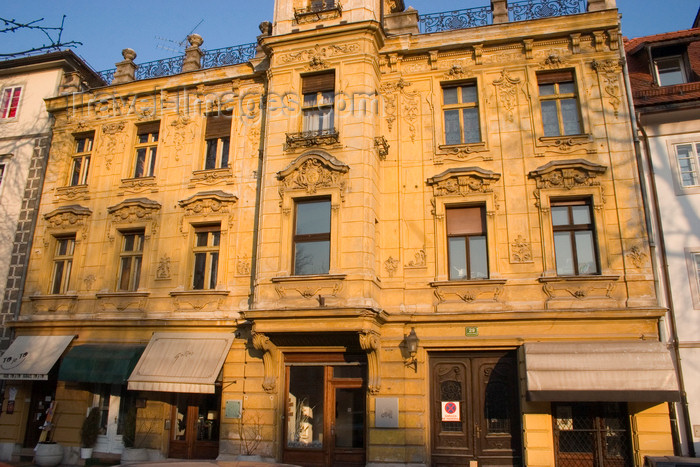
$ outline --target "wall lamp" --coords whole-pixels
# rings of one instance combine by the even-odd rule
[[[404,365],[408,367],[412,367],[417,374],[417,360],[416,356],[418,348],[419,339],[415,331],[415,328],[411,328],[410,334],[404,336],[403,340],[402,345],[404,351],[407,356],[404,357]]]

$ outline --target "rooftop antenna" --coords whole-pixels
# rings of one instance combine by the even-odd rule
[[[204,19],[201,19],[183,39],[179,41],[167,38],[160,36],[154,36],[156,40],[163,42],[161,44],[157,44],[156,47],[158,48],[176,53],[182,53],[187,45],[187,37],[193,33],[203,23]]]

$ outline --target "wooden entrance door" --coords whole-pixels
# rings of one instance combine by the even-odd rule
[[[219,446],[219,425],[220,393],[217,387],[217,394],[177,394],[175,403],[172,408],[171,429],[169,452],[169,457],[185,459],[214,459],[218,456]]]
[[[521,437],[516,360],[514,352],[502,351],[487,352],[441,353],[430,355],[431,381],[432,454],[432,466],[464,466],[475,460],[480,466],[494,465],[505,466],[516,466],[521,464]]]
[[[361,361],[346,357],[342,355],[286,355],[286,394],[287,406],[283,462],[308,467],[352,467],[365,465],[366,409],[366,365]]]

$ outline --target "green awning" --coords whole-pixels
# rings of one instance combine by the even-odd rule
[[[115,384],[125,384],[144,350],[144,345],[95,345],[76,346],[69,350],[60,365],[58,379],[64,381]]]

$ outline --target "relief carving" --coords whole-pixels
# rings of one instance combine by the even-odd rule
[[[163,255],[160,259],[158,265],[156,273],[156,280],[165,280],[170,279],[171,275],[171,258],[167,255]]]
[[[135,198],[133,199],[128,199],[116,205],[108,207],[107,210],[111,217],[113,222],[128,223],[132,223],[147,220],[153,220],[155,214],[160,210],[161,206],[157,201],[150,200],[146,198]]]
[[[380,389],[381,383],[379,356],[378,356],[381,345],[380,337],[376,332],[368,331],[363,331],[359,333],[359,339],[361,348],[367,353],[368,371],[368,389],[371,394],[378,394]]]
[[[349,171],[349,167],[323,151],[309,151],[296,159],[285,169],[277,173],[277,177],[281,182],[279,189],[279,195],[283,198],[285,193],[291,190],[302,190],[309,194],[316,193],[319,189],[336,188],[340,190],[342,200],[346,186],[344,175]]]
[[[410,261],[406,267],[425,267],[426,265],[426,253],[424,248],[415,253],[415,259]]]
[[[434,196],[442,196],[455,195],[466,196],[473,193],[493,193],[492,184],[500,179],[500,174],[487,170],[476,167],[468,167],[466,168],[457,168],[449,169],[434,177],[428,179],[427,184],[433,187]]]
[[[202,215],[230,213],[232,205],[238,201],[235,195],[218,190],[198,193],[188,198],[178,202],[179,206],[183,208],[187,215]]]
[[[123,152],[125,143],[125,136],[123,132],[125,126],[124,122],[105,123],[102,127],[102,134],[100,152],[104,154],[105,158],[106,169],[111,170],[112,161],[115,154]]]
[[[627,256],[632,262],[636,268],[642,268],[647,262],[647,255],[644,250],[642,246],[636,245],[629,249]]]
[[[172,128],[171,132],[175,153],[175,160],[179,162],[179,154],[185,150],[186,144],[194,139],[194,129],[190,127],[192,119],[188,116],[181,113],[169,124]]]
[[[72,229],[78,227],[87,229],[86,219],[93,213],[90,209],[77,205],[69,205],[60,207],[46,214],[44,218],[47,222],[49,228],[54,229]]]
[[[397,117],[396,115],[397,109],[398,94],[403,93],[405,88],[412,85],[410,84],[412,83],[405,81],[402,77],[396,82],[385,83],[380,86],[380,92],[383,98],[384,104],[384,111],[386,116],[386,120],[389,131],[392,131],[394,123]]]
[[[326,58],[344,54],[360,52],[360,46],[356,43],[351,43],[349,44],[323,46],[317,45],[313,48],[285,54],[282,54],[279,61],[284,64],[299,62],[321,61]]]
[[[524,263],[532,261],[532,253],[530,244],[522,235],[518,235],[518,236],[513,242],[511,246],[512,255],[511,256],[511,263]]]
[[[517,87],[520,82],[520,78],[510,77],[506,69],[501,72],[501,77],[493,82],[493,84],[496,88],[498,102],[502,107],[505,110],[506,120],[510,122],[514,122],[514,110],[517,105]]]
[[[466,286],[439,286],[434,289],[434,294],[440,303],[460,301],[465,303],[482,302],[497,302],[503,291],[503,286],[500,284],[496,285],[475,285],[470,287]],[[451,296],[456,297],[457,300],[448,298]]]
[[[384,263],[386,269],[389,276],[389,278],[393,278],[395,273],[398,269],[399,263],[398,259],[396,259],[391,256],[389,256],[389,257]]]
[[[601,81],[602,87],[609,102],[613,110],[614,115],[618,117],[621,101],[620,79],[622,68],[622,59],[618,60],[608,60],[600,61],[594,60],[591,64],[592,68],[597,72]]]
[[[538,189],[555,188],[564,188],[568,190],[575,187],[598,186],[601,182],[596,178],[606,172],[607,167],[597,164],[592,163],[582,159],[576,159],[569,161],[553,161],[533,171],[528,174],[529,178],[534,179]]]

